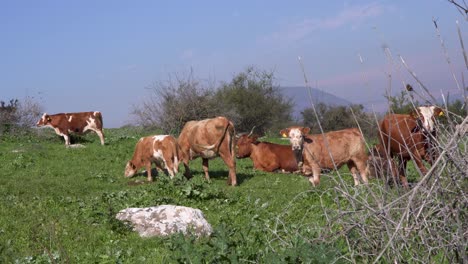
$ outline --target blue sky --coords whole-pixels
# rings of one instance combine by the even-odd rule
[[[379,1],[98,1],[20,1],[0,1],[0,100],[32,96],[42,104],[48,113],[98,110],[103,112],[106,127],[118,127],[129,122],[131,109],[151,93],[147,88],[175,73],[186,73],[192,68],[197,78],[214,80],[218,82],[231,80],[233,76],[251,66],[274,71],[279,86],[302,86],[304,82],[297,58],[301,55],[310,83],[314,86],[356,103],[361,103],[370,108],[381,109],[386,104],[382,96],[389,87],[390,73],[393,93],[399,92],[405,82],[417,85],[401,64],[398,55],[402,57],[427,87],[437,94],[458,91],[450,67],[461,83],[461,72],[468,76],[461,51],[455,20],[458,20],[464,40],[468,47],[468,22],[447,0]],[[448,65],[431,18],[436,18],[451,61]],[[388,58],[381,47],[389,47],[392,57]]]

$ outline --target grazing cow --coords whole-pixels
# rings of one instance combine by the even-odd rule
[[[37,123],[37,126],[42,127],[42,126],[51,127],[55,130],[56,134],[64,137],[65,141],[65,145],[70,145],[70,138],[69,133],[73,133],[82,134],[87,132],[91,130],[97,133],[100,138],[101,144],[104,145],[103,123],[102,118],[102,114],[98,111],[93,112],[65,113],[55,114],[51,115],[44,113]]]
[[[148,181],[152,183],[153,179],[151,173],[151,166],[153,162],[156,166],[156,167],[163,171],[167,171],[172,179],[178,171],[179,160],[178,157],[179,152],[176,139],[172,136],[168,135],[154,135],[156,136],[141,137],[137,143],[135,149],[132,159],[127,162],[125,169],[125,177],[132,177],[140,168],[144,167],[146,168]]]
[[[235,149],[235,129],[233,123],[224,117],[215,117],[217,118],[207,119],[199,121],[190,121],[185,124],[179,136],[178,141],[180,148],[180,160],[184,163],[185,171],[184,175],[188,178],[190,178],[191,174],[189,166],[189,161],[197,157],[202,157],[202,164],[206,179],[209,180],[208,167],[208,160],[220,156],[229,169],[228,183],[234,186],[237,185],[236,172]]]
[[[237,152],[237,158],[245,158],[249,157],[252,159],[254,168],[261,171],[272,172],[278,170],[285,172],[293,172],[298,171],[298,167],[296,159],[290,145],[283,145],[266,142],[261,142],[257,141],[258,137],[257,135],[244,134],[239,137],[236,142]]]
[[[444,115],[442,108],[434,106],[420,106],[410,114],[389,114],[384,117],[380,124],[380,135],[379,139],[380,143],[383,147],[386,158],[391,158],[396,157],[399,163],[399,179],[404,188],[408,188],[408,183],[406,177],[406,166],[408,160],[413,159],[422,174],[426,174],[427,170],[422,161],[424,160],[432,164],[438,155],[435,151],[434,139],[436,138],[435,121],[435,117]]]
[[[346,163],[353,176],[355,185],[359,185],[359,180],[358,171],[364,183],[368,183],[367,172],[368,174],[367,163],[368,157],[364,139],[358,129],[354,128],[347,129],[314,135],[308,135],[310,128],[306,127],[300,127],[296,126],[281,130],[280,133],[283,137],[289,137],[292,146],[292,150],[296,152],[302,153],[303,162],[302,171],[309,179],[313,186],[317,186],[320,182],[320,174],[322,169],[338,169]]]

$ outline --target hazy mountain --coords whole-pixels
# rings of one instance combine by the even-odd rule
[[[300,117],[300,112],[307,108],[311,108],[311,102],[308,89],[307,87],[280,87],[281,92],[287,97],[292,99],[295,104],[293,111],[293,115],[296,117]],[[343,105],[344,107],[353,103],[343,98],[337,96],[315,88],[311,88],[311,97],[314,104],[323,103],[328,105],[339,106]]]

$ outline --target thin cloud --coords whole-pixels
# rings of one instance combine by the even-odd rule
[[[355,28],[368,19],[382,15],[387,8],[376,3],[371,3],[366,5],[350,6],[333,16],[324,18],[307,18],[301,21],[284,26],[284,28],[269,35],[260,38],[261,41],[268,42],[273,41],[294,42],[299,41],[307,37],[317,30],[332,30],[340,28],[344,26],[351,26],[351,28]]]

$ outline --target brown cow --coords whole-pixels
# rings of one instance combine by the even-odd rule
[[[100,138],[101,144],[104,145],[103,123],[102,118],[102,114],[98,111],[93,112],[64,113],[49,115],[45,112],[36,124],[40,127],[45,126],[52,127],[55,131],[57,135],[63,136],[65,140],[65,145],[70,145],[70,138],[69,133],[73,133],[82,134],[87,132],[91,130],[97,133]]]
[[[261,171],[272,172],[278,170],[285,172],[293,172],[298,171],[298,167],[296,159],[292,150],[291,146],[257,141],[258,137],[257,135],[250,135],[244,134],[239,137],[236,144],[237,150],[237,158],[245,158],[249,157],[252,159],[254,168]]]
[[[306,127],[300,127],[296,126],[281,130],[280,134],[284,137],[289,137],[293,151],[302,152],[303,161],[302,172],[309,177],[309,181],[316,187],[320,182],[320,174],[322,169],[338,169],[346,163],[353,176],[355,185],[359,185],[359,180],[358,171],[364,184],[368,182],[367,173],[368,173],[367,164],[368,157],[364,139],[358,129],[352,128],[315,135],[308,135],[310,128]]]
[[[189,161],[197,157],[201,157],[205,178],[209,181],[208,164],[208,160],[220,156],[228,167],[229,168],[228,185],[237,185],[236,172],[235,149],[235,129],[233,123],[224,117],[215,117],[217,118],[207,119],[199,121],[190,121],[185,124],[179,136],[178,141],[180,148],[180,160],[184,163],[185,171],[184,175],[188,178],[190,178],[191,174],[189,166]]]
[[[177,172],[179,163],[178,156],[178,147],[175,137],[168,135],[156,135],[154,136],[143,137],[137,142],[133,156],[131,160],[127,162],[125,169],[125,177],[131,177],[143,166],[146,168],[148,181],[153,181],[153,178],[151,174],[151,164],[153,163],[162,171],[166,171],[172,179]]]
[[[413,159],[422,174],[426,174],[427,170],[422,161],[424,160],[432,164],[437,155],[435,152],[434,139],[436,138],[435,123],[435,117],[443,115],[443,110],[435,106],[422,106],[416,108],[416,110],[410,114],[389,114],[384,117],[380,124],[380,135],[379,139],[380,143],[383,147],[385,155],[389,158],[396,157],[399,162],[399,179],[401,184],[406,188],[408,184],[406,177],[406,166],[408,160]]]

